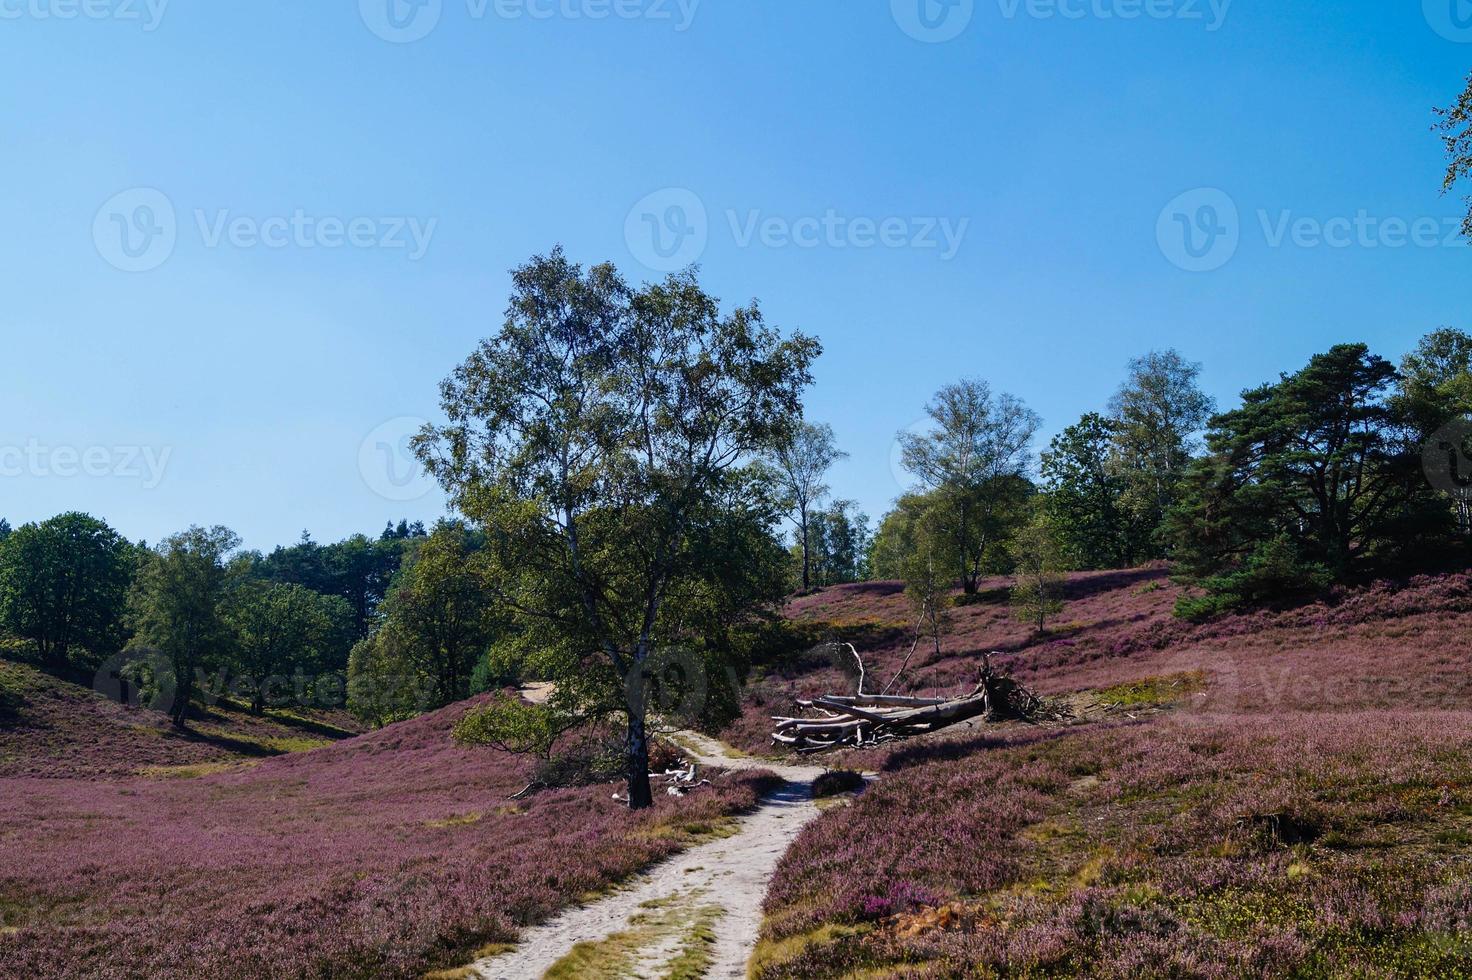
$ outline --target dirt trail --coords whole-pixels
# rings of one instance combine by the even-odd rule
[[[586,906],[571,909],[543,925],[523,931],[520,944],[511,952],[476,962],[470,975],[495,980],[532,980],[544,974],[580,944],[599,944],[597,950],[581,947],[585,955],[601,955],[604,962],[621,962],[626,976],[658,978],[687,945],[704,945],[712,960],[705,977],[742,979],[761,924],[761,902],[777,862],[804,825],[819,814],[811,795],[811,781],[823,772],[821,767],[789,766],[762,760],[729,756],[721,743],[694,732],[678,732],[674,737],[700,764],[731,769],[767,769],[789,781],[753,811],[739,820],[735,835],[693,847],[633,879],[621,889]],[[694,938],[689,926],[704,914],[713,939],[708,945]]]

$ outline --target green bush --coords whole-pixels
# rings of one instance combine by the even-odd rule
[[[1304,560],[1291,540],[1284,535],[1259,543],[1240,568],[1204,579],[1199,584],[1206,594],[1195,596],[1183,595],[1177,600],[1174,611],[1176,617],[1200,622],[1230,611],[1262,604],[1301,600],[1322,592],[1333,583],[1332,573],[1324,565]]]

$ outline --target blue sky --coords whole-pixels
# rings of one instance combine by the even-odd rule
[[[435,518],[444,504],[394,457],[408,420],[435,416],[438,381],[501,321],[510,267],[561,242],[578,261],[614,260],[635,280],[659,275],[658,266],[696,257],[709,288],[732,303],[758,296],[772,322],[818,334],[826,344],[808,414],[833,424],[851,458],[834,472],[834,488],[878,517],[899,491],[891,445],[941,383],[976,375],[1027,400],[1053,432],[1106,402],[1130,356],[1172,345],[1205,364],[1204,384],[1223,403],[1335,342],[1358,339],[1395,358],[1436,325],[1468,325],[1472,253],[1443,244],[1460,202],[1438,194],[1442,162],[1430,108],[1453,100],[1472,63],[1472,29],[1463,0],[1314,4],[1258,0],[934,0],[384,0],[0,0],[0,218],[0,326],[6,369],[0,392],[0,514],[15,523],[81,508],[149,541],[193,523],[227,523],[253,547],[375,530],[391,517]]]

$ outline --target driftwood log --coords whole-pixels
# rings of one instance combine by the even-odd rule
[[[863,693],[864,671],[859,672],[859,692],[854,695],[828,695],[796,701],[799,708],[815,713],[816,717],[794,717],[774,716],[773,740],[804,753],[816,753],[840,747],[865,746],[926,733],[977,717],[992,721],[1012,719],[1035,720],[1057,711],[1009,677],[994,670],[989,657],[983,656],[979,682],[969,694],[951,699]]]

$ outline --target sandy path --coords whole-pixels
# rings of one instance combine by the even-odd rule
[[[768,769],[788,781],[753,812],[739,819],[735,835],[691,848],[630,881],[625,887],[591,904],[569,910],[541,926],[525,930],[515,951],[474,963],[471,975],[500,980],[533,980],[540,977],[579,942],[596,942],[637,927],[638,917],[647,916],[650,909],[719,907],[724,911],[714,923],[713,964],[706,976],[714,978],[745,978],[747,961],[756,943],[761,919],[761,903],[777,863],[803,826],[819,812],[811,797],[810,782],[823,771],[821,767],[788,766],[760,760],[727,756],[723,744],[693,732],[679,732],[675,738],[701,764],[731,769]],[[667,935],[641,953],[634,975],[657,976],[681,944]]]

